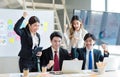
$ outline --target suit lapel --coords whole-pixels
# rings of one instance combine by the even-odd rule
[[[27,39],[29,40],[27,40],[29,44],[31,47],[32,49],[33,42],[32,41],[32,37],[30,32],[29,29],[26,28],[25,31],[28,37]]]
[[[53,60],[53,54],[51,46],[49,49],[49,55],[51,60]]]
[[[37,32],[36,34],[38,38],[38,47],[40,43],[40,36]]]
[[[59,63],[62,57],[62,53],[61,55],[62,52],[60,47],[59,52]]]
[[[86,61],[86,48],[85,47],[83,51],[84,53],[83,52],[85,63]]]
[[[64,59],[64,55],[62,50],[63,49],[59,48],[59,60],[60,70],[62,67],[62,63]]]
[[[83,55],[80,55],[84,57],[81,57],[81,61],[82,59],[83,61],[82,69],[85,69],[86,61],[86,48],[82,49],[82,52],[79,52]]]
[[[94,61],[95,62],[96,62],[97,54],[95,49],[93,49]]]

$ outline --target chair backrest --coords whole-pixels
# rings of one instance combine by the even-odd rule
[[[19,72],[18,59],[20,58],[16,57],[0,57],[0,73],[19,73],[20,71]]]

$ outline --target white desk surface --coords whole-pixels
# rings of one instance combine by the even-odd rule
[[[47,73],[37,73],[39,72],[35,73],[31,73],[30,72],[29,77],[120,77],[120,70],[116,70],[118,71],[112,71],[106,72],[102,74],[100,74],[92,72],[91,73],[89,72],[84,72],[77,74],[67,74],[55,75]],[[10,73],[8,74],[0,74],[0,77],[22,77],[22,73]]]

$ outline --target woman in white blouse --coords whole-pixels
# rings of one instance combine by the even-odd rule
[[[68,50],[73,54],[72,57],[73,59],[77,58],[77,52],[74,51],[73,53],[71,50],[71,48],[80,48],[84,46],[84,40],[83,39],[86,33],[88,33],[84,28],[83,23],[82,25],[82,20],[80,19],[79,18],[77,15],[74,15],[71,20],[71,25],[69,29],[67,31],[66,28],[67,29],[65,25],[65,32],[64,34],[67,41]]]

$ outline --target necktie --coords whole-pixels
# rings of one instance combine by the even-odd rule
[[[89,63],[88,61],[89,65],[88,63],[88,69],[92,69],[92,53],[93,52],[89,51]]]
[[[59,65],[59,61],[57,53],[57,51],[55,51],[54,60],[54,71],[59,71],[60,69]]]

